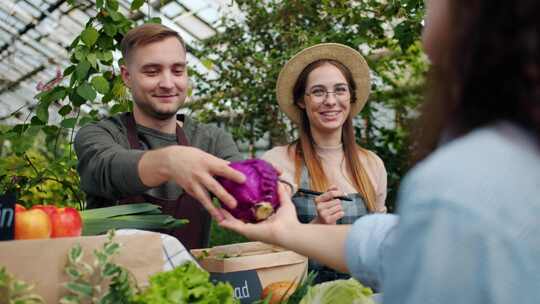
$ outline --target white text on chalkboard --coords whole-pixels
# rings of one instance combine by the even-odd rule
[[[13,224],[14,210],[11,208],[3,208],[1,209],[0,210],[0,228],[11,227]]]
[[[243,299],[248,298],[250,297],[249,292],[249,288],[248,283],[245,279],[244,281],[244,285],[243,286],[235,287],[234,290],[234,297],[237,299]]]

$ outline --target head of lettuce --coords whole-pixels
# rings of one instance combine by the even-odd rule
[[[373,291],[369,288],[364,286],[354,279],[349,279],[347,280],[338,280],[322,283],[311,287],[301,301],[300,304],[330,304],[334,303],[347,304],[376,304],[372,299]]]

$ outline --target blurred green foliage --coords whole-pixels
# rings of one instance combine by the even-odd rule
[[[0,186],[3,191],[15,191],[18,195],[18,203],[28,207],[38,204],[53,204],[59,206],[70,206],[82,209],[83,194],[79,186],[79,177],[75,169],[76,163],[65,136],[59,133],[57,137],[48,137],[41,128],[31,127],[25,132],[5,132],[0,135],[1,156],[0,167]]]
[[[124,34],[136,24],[122,13],[117,0],[98,0],[93,2],[68,1],[71,5],[84,9],[95,9],[98,14],[90,17],[81,33],[74,39],[67,49],[72,63],[47,84],[38,84],[39,93],[35,96],[36,102],[32,115],[19,124],[3,130],[0,135],[3,158],[0,162],[0,191],[16,191],[22,204],[29,206],[39,204],[69,205],[84,209],[84,195],[80,188],[80,183],[76,168],[77,161],[72,146],[73,137],[76,129],[103,117],[103,113],[112,114],[131,110],[131,103],[127,96],[127,90],[121,78],[119,68],[121,60],[114,62],[113,52],[119,50],[119,44]],[[137,11],[145,1],[134,1],[130,10]],[[51,111],[56,112],[60,118],[59,122],[49,120]],[[146,22],[155,22],[160,20],[150,19]]]
[[[275,95],[275,84],[281,68],[287,60],[303,48],[322,42],[335,42],[345,44],[359,50],[367,60],[372,72],[372,91],[369,101],[359,117],[355,119],[356,134],[361,145],[376,152],[384,160],[388,173],[388,210],[393,210],[396,190],[401,177],[408,168],[408,120],[414,117],[414,110],[422,98],[424,75],[427,69],[427,61],[420,48],[421,23],[424,15],[424,0],[380,1],[369,0],[359,1],[338,0],[334,1],[296,0],[241,1],[237,3],[243,19],[232,13],[224,14],[218,26],[218,34],[202,42],[194,52],[204,65],[214,72],[203,74],[192,71],[196,100],[190,107],[200,119],[209,122],[220,121],[227,126],[237,140],[253,143],[269,132],[271,145],[287,143],[295,138],[295,129],[279,110]]]

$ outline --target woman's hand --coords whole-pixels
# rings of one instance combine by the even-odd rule
[[[335,225],[339,219],[340,219],[345,215],[343,210],[341,201],[339,199],[335,199],[335,197],[341,196],[345,195],[335,186],[331,186],[326,192],[318,196],[314,199],[316,207],[317,213],[317,217],[311,223],[326,224]]]
[[[283,244],[283,238],[292,235],[288,232],[296,231],[297,227],[301,225],[297,218],[296,210],[290,198],[290,195],[286,185],[278,183],[278,192],[281,204],[275,214],[274,214],[266,220],[256,224],[246,223],[233,217],[230,213],[223,209],[221,210],[224,215],[225,219],[219,222],[220,226],[234,231],[245,236],[250,239],[261,241],[267,243],[279,245]]]
[[[290,198],[285,186],[280,183],[278,189],[281,205],[277,212],[266,220],[255,224],[245,223],[233,217],[226,210],[222,210],[225,219],[219,222],[220,226],[229,229],[241,234],[252,240],[256,240],[288,249],[300,254],[314,259],[325,265],[343,272],[348,272],[345,257],[345,242],[352,225],[320,225],[302,224],[298,221],[295,207]]]

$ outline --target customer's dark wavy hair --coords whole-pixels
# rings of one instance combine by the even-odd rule
[[[426,156],[435,147],[443,132],[451,136],[459,136],[465,134],[473,129],[501,119],[512,121],[531,131],[540,140],[540,16],[540,0],[449,0],[451,29],[448,33],[449,47],[440,66],[434,67],[430,73],[427,97],[419,127],[416,131],[417,145],[413,159],[418,160]]]

